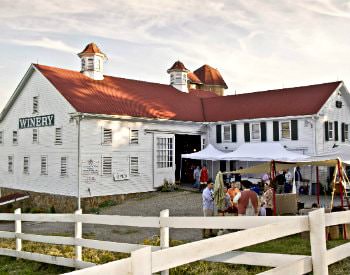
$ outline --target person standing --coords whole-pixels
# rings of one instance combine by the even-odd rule
[[[277,189],[276,192],[278,194],[282,194],[284,191],[286,181],[285,176],[285,171],[283,171],[279,173],[280,174],[276,176]]]
[[[226,211],[229,213],[233,213],[231,214],[237,215],[238,213],[237,204],[233,202],[234,197],[240,192],[239,188],[238,187],[239,182],[233,182],[232,181],[231,186],[230,190],[229,188],[227,193],[228,193],[230,197],[230,201],[231,203],[230,208]]]
[[[259,210],[258,203],[258,197],[255,191],[250,190],[251,184],[251,182],[250,182],[246,180],[240,182],[243,188],[243,191],[242,191],[236,195],[233,201],[234,203],[238,203],[238,215],[241,216],[254,216],[258,215]]]
[[[302,175],[300,169],[299,165],[298,167],[297,165],[295,172],[294,178],[296,187],[296,193],[299,194],[299,189],[301,185],[301,183],[303,179],[302,180]]]
[[[265,187],[265,191],[262,197],[262,202],[264,205],[266,212],[266,216],[272,216],[273,214],[273,189],[271,185],[270,184],[266,184]]]
[[[194,168],[193,177],[195,182],[194,183],[193,187],[195,188],[199,188],[200,186],[200,170],[199,166],[196,166],[195,170]]]
[[[206,186],[208,182],[209,177],[207,167],[206,169],[206,165],[203,165],[201,170],[200,171],[200,191],[202,191]]]
[[[204,217],[209,217],[214,216],[214,204],[213,185],[214,187],[212,180],[208,180],[207,185],[207,186],[203,191],[202,195],[203,207],[203,211]],[[207,229],[203,229],[202,234],[203,234],[203,238],[205,238],[209,237],[213,235],[212,230],[213,229],[210,229],[207,231]],[[208,233],[207,233],[208,231],[210,232]]]

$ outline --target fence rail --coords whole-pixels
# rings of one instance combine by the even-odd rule
[[[261,273],[261,275],[278,274],[304,274],[312,271],[316,275],[328,275],[328,265],[350,256],[350,242],[328,250],[326,248],[325,227],[334,225],[350,223],[350,211],[339,212],[327,214],[321,209],[310,212],[308,216],[252,217],[169,217],[169,210],[163,210],[158,217],[125,216],[113,215],[98,215],[82,214],[78,211],[73,214],[23,214],[17,208],[14,214],[0,213],[0,220],[15,222],[15,232],[0,231],[0,238],[14,238],[16,242],[16,250],[0,248],[0,255],[9,256],[59,265],[84,269],[66,273],[75,275],[102,274],[109,274],[113,272],[117,274],[150,274],[161,271],[163,275],[168,274],[168,269],[181,265],[201,260],[224,263],[254,265],[273,267],[271,270]],[[160,229],[160,247],[86,239],[82,237],[82,223],[94,224],[158,228]],[[291,235],[310,230],[311,256],[268,253],[241,252],[236,250],[252,245]],[[169,228],[182,228],[243,229],[241,231],[169,248]],[[22,233],[22,222],[46,222],[75,223],[75,237],[51,236]],[[40,254],[22,251],[22,240],[44,243],[75,246],[75,259]],[[92,263],[82,261],[82,247],[118,252],[131,253],[131,257],[97,266]]]

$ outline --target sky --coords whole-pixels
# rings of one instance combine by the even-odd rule
[[[206,63],[219,69],[229,88],[225,94],[242,93],[343,80],[350,88],[350,1],[340,0],[279,0],[188,0],[184,1],[140,0],[92,0],[77,1],[63,0],[0,0],[0,111],[4,107],[31,63],[36,63],[76,70],[80,70],[80,60],[77,55],[88,43],[95,42],[108,57],[104,74],[122,77],[169,84],[169,75],[165,72],[176,60],[180,60],[192,71]]]

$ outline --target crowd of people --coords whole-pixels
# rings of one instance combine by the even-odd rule
[[[227,215],[240,216],[272,216],[274,207],[273,198],[273,191],[275,190],[277,194],[286,193],[290,193],[292,189],[293,176],[288,170],[284,171],[280,171],[273,181],[272,181],[267,173],[262,176],[259,184],[254,184],[247,180],[241,180],[241,175],[237,174],[238,176],[225,182],[220,190],[221,195],[214,193],[218,191],[217,187],[214,192],[214,182],[208,175],[208,171],[205,165],[200,169],[198,166],[194,172],[194,177],[196,180],[195,186],[201,190],[204,185],[205,187],[202,193],[203,207],[203,212],[205,217],[214,216],[216,209],[218,215],[223,216]],[[298,190],[304,187],[300,184],[303,181],[299,166],[297,167],[294,176],[294,181]],[[210,237],[212,234],[212,230],[203,230],[203,237]],[[218,195],[222,196],[220,206],[216,203]]]

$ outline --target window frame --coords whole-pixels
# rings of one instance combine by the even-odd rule
[[[129,140],[129,144],[135,145],[139,144],[139,130],[137,129],[130,129],[129,136],[130,136]],[[137,138],[133,137],[133,133],[136,133],[137,137],[135,137]]]
[[[33,128],[32,131],[32,143],[34,144],[38,144],[39,142],[39,129],[37,128]],[[35,130],[36,132],[36,141],[34,138],[35,135],[34,134]]]
[[[107,156],[105,155],[100,158],[102,158],[101,161],[101,175],[104,176],[111,176],[113,173],[113,160],[112,156]],[[110,171],[106,170],[108,171],[106,173],[105,166],[105,160],[106,162],[109,158],[110,160]]]
[[[250,123],[251,140],[253,141],[257,141],[261,140],[261,126],[260,122],[253,122],[255,123]],[[259,135],[256,139],[254,136],[254,130],[253,132],[254,128],[253,130],[254,127],[252,126],[258,126],[258,131],[259,129],[258,133]]]
[[[68,157],[66,156],[61,156],[60,159],[60,177],[68,177]],[[63,167],[64,169],[64,165],[65,165],[65,173],[61,173],[64,171]],[[63,159],[65,159],[65,164],[63,161]]]
[[[349,124],[344,123],[344,141],[349,141]]]
[[[8,155],[8,173],[13,174],[14,172],[14,155]],[[10,156],[12,159],[11,166],[10,165]],[[9,168],[11,167],[11,169]]]
[[[23,159],[23,174],[28,175],[30,174],[30,157],[28,156],[24,156]],[[27,161],[27,167],[26,164],[26,159]]]
[[[33,114],[38,114],[39,112],[39,96],[34,96],[33,98],[32,113]]]
[[[40,175],[46,175],[44,176],[48,175],[48,156],[46,155],[41,155],[40,160]],[[45,171],[43,172],[43,158],[47,159],[46,160],[46,164]],[[44,173],[45,172],[46,170],[46,173]]]
[[[222,142],[231,142],[232,136],[231,124],[223,124],[222,127]],[[227,129],[228,127],[229,131],[229,138],[227,139],[225,139],[225,128]]]
[[[16,130],[17,131],[12,131],[12,144],[14,145],[18,145],[18,131]]]
[[[113,144],[113,132],[112,128],[104,128],[103,126],[102,131],[102,145],[107,145],[109,146]],[[109,136],[105,134],[107,133],[105,132],[110,131],[110,138],[105,138]]]
[[[137,156],[130,156],[129,159],[129,171],[130,175],[137,176],[141,175],[140,174],[139,165],[139,157]],[[136,159],[136,164],[131,162],[134,160],[135,161]],[[136,165],[136,170],[135,168]]]
[[[157,137],[156,142],[156,157],[157,167],[158,169],[169,168],[173,168],[174,166],[174,141],[173,137]]]
[[[335,137],[334,136],[334,122],[329,121],[328,124],[328,139],[329,141],[333,141]]]
[[[54,144],[57,145],[62,145],[63,143],[63,131],[62,127],[56,127],[55,130],[55,135]],[[58,133],[58,132],[60,132],[59,136]]]
[[[280,121],[280,126],[279,124],[280,132],[280,139],[285,140],[291,140],[291,120],[287,120],[289,121]],[[289,137],[283,137],[283,129],[282,124],[285,124],[283,123],[288,123],[289,129]]]

